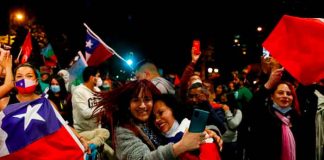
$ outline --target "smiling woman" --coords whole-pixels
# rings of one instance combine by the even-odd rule
[[[156,96],[160,94],[160,91],[156,88],[154,84],[147,80],[140,80],[136,81],[132,81],[124,85],[109,92],[99,93],[102,99],[97,106],[97,110],[100,110],[103,112],[98,114],[99,116],[103,115],[110,125],[110,129],[112,132],[112,140],[116,155],[118,159],[174,159],[182,153],[190,150],[199,148],[199,144],[201,143],[201,133],[185,133],[182,139],[176,143],[172,143],[162,146],[165,142],[161,136],[156,130],[151,119],[151,114],[153,105],[153,101]]]
[[[251,109],[249,115],[251,124],[250,131],[251,137],[250,141],[253,152],[252,155],[255,159],[265,159],[269,160],[276,159],[304,159],[301,157],[307,157],[307,149],[297,147],[300,146],[307,146],[303,141],[304,137],[303,133],[306,126],[301,112],[299,107],[298,98],[295,92],[295,87],[290,83],[285,81],[281,81],[281,77],[282,69],[275,69],[271,74],[268,80],[255,94],[250,104]],[[267,150],[262,149],[260,146],[267,146]],[[272,137],[270,138],[264,138],[266,137]]]

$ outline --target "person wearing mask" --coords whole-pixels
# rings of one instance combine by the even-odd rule
[[[48,92],[49,97],[48,98],[54,102],[58,108],[59,112],[62,116],[68,123],[71,126],[73,126],[72,111],[71,94],[67,92],[64,81],[62,77],[58,75],[52,75],[49,80],[50,84],[49,85],[50,90]]]
[[[102,88],[102,91],[108,91],[112,89],[112,80],[110,80],[110,79],[107,75],[103,82],[103,84],[101,88]]]
[[[18,92],[14,94],[11,94],[7,97],[0,99],[0,111],[2,110],[10,104],[19,103],[36,100],[36,99],[41,98],[41,95],[37,93],[37,88],[39,88],[39,84],[38,82],[36,70],[33,65],[32,65],[28,63],[24,63],[19,65],[15,68],[14,73],[15,88]],[[79,139],[82,144],[85,148],[86,152],[90,153],[90,151],[88,147],[88,141],[80,136],[71,126],[71,128],[74,133]],[[50,100],[49,100],[52,105],[57,109],[57,106]]]
[[[250,109],[251,127],[251,136],[250,140],[251,146],[251,160],[257,160],[261,159],[268,160],[272,160],[276,159],[281,160],[294,160],[303,159],[301,156],[305,151],[302,140],[309,137],[304,137],[304,132],[307,132],[302,126],[301,112],[295,91],[295,87],[290,83],[286,81],[281,81],[283,70],[283,68],[273,70],[268,80],[260,89],[251,100]]]
[[[94,144],[98,147],[102,146],[104,147],[103,152],[106,156],[111,158],[113,154],[113,151],[106,142],[109,137],[109,132],[106,128],[101,128],[100,122],[99,124],[97,120],[93,115],[95,108],[99,101],[99,97],[96,96],[96,92],[95,88],[100,82],[100,75],[99,68],[92,66],[87,66],[84,70],[82,75],[84,82],[75,88],[72,94],[72,105],[73,125],[77,132],[81,135],[89,140],[89,142]]]

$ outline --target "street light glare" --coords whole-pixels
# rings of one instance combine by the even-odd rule
[[[213,71],[213,69],[212,68],[208,68],[208,73],[212,73]]]
[[[23,21],[24,19],[24,15],[21,13],[16,13],[15,15],[15,19],[19,21]]]
[[[263,30],[262,27],[258,26],[260,27],[257,27],[257,31],[260,32]]]
[[[129,60],[128,58],[127,63],[130,67],[133,63],[134,62],[130,59]]]

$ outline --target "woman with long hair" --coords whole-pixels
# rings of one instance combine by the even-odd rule
[[[301,140],[308,137],[303,137],[303,132],[308,132],[302,129],[301,113],[297,97],[295,91],[295,87],[290,83],[286,81],[281,81],[282,69],[276,69],[271,74],[268,81],[260,89],[253,98],[250,105],[250,111],[249,115],[251,119],[251,149],[251,159],[280,160],[296,160],[304,151],[302,148]]]
[[[154,98],[161,93],[160,92],[153,83],[147,80],[140,80],[136,81],[133,81],[126,84],[109,92],[99,93],[102,99],[97,106],[97,110],[102,110],[99,115],[100,117],[104,116],[107,121],[109,121],[112,138],[113,148],[115,149],[116,157],[120,159],[174,159],[180,154],[189,150],[197,149],[204,139],[205,135],[202,133],[193,133],[185,132],[184,135],[180,141],[176,143],[169,143],[165,145],[161,136],[154,126],[151,114],[153,105]]]
[[[57,107],[58,110],[64,119],[64,120],[68,121],[69,125],[73,127],[72,111],[71,94],[67,92],[66,87],[65,89],[65,84],[64,80],[61,76],[57,75],[52,75],[49,80],[49,86],[50,90],[48,92],[49,97],[48,98],[54,102]]]

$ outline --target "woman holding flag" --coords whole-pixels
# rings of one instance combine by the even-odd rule
[[[0,99],[0,127],[0,131],[2,131],[10,137],[17,134],[10,135],[9,131],[22,132],[21,137],[11,137],[15,143],[26,143],[20,147],[12,149],[10,146],[9,140],[6,141],[2,138],[8,138],[6,137],[0,137],[0,142],[5,142],[0,151],[0,160],[4,155],[9,159],[22,157],[23,149],[33,145],[33,143],[39,144],[41,140],[41,137],[46,135],[46,137],[53,135],[58,131],[53,131],[53,118],[54,116],[54,128],[62,129],[65,125],[59,122],[64,122],[63,118],[59,116],[56,105],[51,101],[46,98],[44,102],[44,95],[37,94],[37,88],[39,88],[39,84],[37,78],[36,70],[32,64],[24,63],[17,66],[14,71],[15,88],[18,92],[15,94],[11,94],[7,97]],[[90,153],[87,140],[81,136],[71,127],[66,127],[65,133],[70,135],[69,142],[62,142],[65,143],[69,143],[65,146],[74,146],[71,143],[75,143],[75,146],[82,145],[87,153]],[[51,146],[51,149],[56,151],[63,152],[64,149],[58,148],[61,143],[58,141],[65,141],[58,137],[54,145],[50,144],[41,145],[44,146]],[[50,112],[54,113],[46,117],[41,111],[45,108],[45,103],[54,106],[52,107],[47,107],[51,110],[46,110],[45,114]],[[14,123],[22,118],[23,122],[24,130],[18,130],[20,124],[15,125]],[[34,128],[42,121],[47,122],[45,124],[47,128]],[[48,158],[48,153],[42,153],[42,155],[38,155],[38,159],[44,158],[44,155]],[[28,134],[26,133],[34,134],[40,138],[38,139]],[[7,153],[2,151],[4,147],[8,147]],[[30,158],[37,155],[26,154]],[[78,138],[79,142],[73,140],[74,138]],[[80,147],[74,147],[77,149],[82,151]],[[15,114],[14,112],[21,109],[23,109]],[[39,151],[44,148],[41,148],[36,149]],[[25,114],[18,114],[22,111]],[[43,133],[43,130],[50,130]],[[50,143],[50,141],[45,141],[45,143]],[[74,155],[75,152],[71,153],[70,155]],[[20,152],[20,156],[16,156],[19,154]],[[41,136],[39,137],[39,132]],[[22,138],[22,140],[18,139]]]

